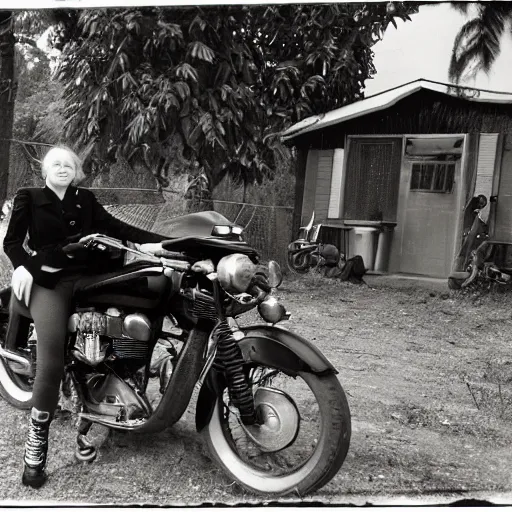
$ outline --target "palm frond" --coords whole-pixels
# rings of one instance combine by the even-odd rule
[[[463,75],[473,76],[479,71],[489,72],[500,53],[500,41],[505,29],[506,21],[512,17],[512,5],[507,2],[483,3],[478,5],[478,16],[465,23],[455,38],[449,70],[449,80],[459,84]]]
[[[468,9],[470,5],[468,2],[462,2],[456,1],[458,2],[450,2],[451,7],[456,10],[464,14],[468,14]]]

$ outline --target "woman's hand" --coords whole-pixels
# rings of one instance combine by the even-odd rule
[[[94,238],[98,236],[99,234],[100,233],[97,233],[93,234],[87,235],[81,238],[78,243],[80,244],[84,244]]]
[[[28,308],[33,282],[33,277],[27,269],[23,266],[19,266],[13,273],[11,283],[13,291],[17,299],[25,303]]]

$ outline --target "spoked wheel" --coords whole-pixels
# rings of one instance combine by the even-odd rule
[[[227,390],[217,403],[211,420],[205,431],[206,442],[213,457],[226,473],[246,489],[254,493],[272,496],[282,496],[293,492],[301,496],[314,491],[329,482],[341,467],[348,452],[351,433],[350,413],[345,394],[335,375],[318,376],[310,373],[301,373],[295,378],[268,367],[252,366],[249,373],[253,387],[257,416],[262,426],[244,427],[239,419],[238,412],[230,403]]]

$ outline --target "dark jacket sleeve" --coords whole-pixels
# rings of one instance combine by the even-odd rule
[[[164,236],[137,228],[117,219],[108,212],[98,201],[92,192],[89,192],[91,196],[93,215],[93,230],[124,241],[129,241],[137,243],[157,243],[166,240]]]
[[[4,250],[11,261],[15,269],[23,265],[32,275],[36,279],[41,277],[41,263],[40,258],[31,257],[23,246],[28,230],[31,219],[31,200],[29,192],[25,189],[20,189],[17,193],[13,201],[11,216],[3,244]]]
[[[38,249],[34,255],[30,255],[23,246],[31,221],[32,209],[30,192],[26,189],[20,189],[17,193],[13,201],[11,217],[3,244],[4,250],[11,261],[15,269],[23,265],[32,275],[35,281],[41,284],[45,283],[49,275],[48,273],[41,270],[42,265],[46,265],[58,268],[64,268],[76,263],[63,252],[61,245]]]
[[[17,193],[13,201],[11,216],[3,244],[4,251],[11,261],[15,269],[21,266],[27,266],[30,256],[23,246],[28,230],[30,219],[30,215],[31,207],[29,194],[27,190],[21,189]]]

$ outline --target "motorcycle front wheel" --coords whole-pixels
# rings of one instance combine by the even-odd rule
[[[318,375],[302,372],[294,378],[270,367],[252,366],[249,373],[255,397],[260,386],[266,395],[256,407],[257,416],[261,417],[262,411],[268,411],[276,439],[272,439],[272,432],[264,438],[273,447],[261,447],[242,425],[236,410],[230,402],[227,391],[217,402],[211,421],[205,430],[206,443],[214,460],[230,477],[248,491],[261,495],[276,497],[294,493],[300,497],[311,493],[328,483],[336,474],[343,464],[349,448],[351,433],[351,421],[349,408],[344,391],[335,375]]]

